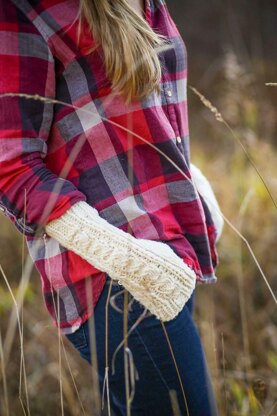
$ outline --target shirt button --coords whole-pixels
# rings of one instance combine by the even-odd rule
[[[170,98],[172,95],[172,91],[171,90],[167,90],[167,94]]]
[[[176,139],[178,143],[181,143],[182,141],[181,137],[179,136],[177,136]]]

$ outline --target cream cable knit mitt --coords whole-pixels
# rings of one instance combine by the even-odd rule
[[[46,233],[65,247],[76,253],[100,270],[107,273],[111,278],[119,281],[130,293],[138,301],[160,320],[168,321],[176,317],[192,294],[196,284],[196,277],[195,273],[167,244],[157,241],[136,238],[111,224],[99,215],[98,211],[85,202],[81,201],[76,203],[59,218],[51,221],[45,227]]]
[[[201,195],[205,200],[211,213],[212,218],[217,231],[216,243],[218,241],[222,233],[224,224],[224,220],[218,203],[216,197],[210,184],[207,178],[203,174],[200,169],[191,163],[190,168],[192,179],[197,189]]]

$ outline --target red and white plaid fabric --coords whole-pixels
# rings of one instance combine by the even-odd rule
[[[21,232],[25,234],[29,252],[40,275],[45,303],[55,323],[67,334],[76,330],[90,315],[86,287],[90,289],[94,308],[106,281],[106,275],[43,233],[43,224],[60,216],[77,201],[84,200],[99,211],[100,215],[115,226],[140,238],[165,241],[197,273],[197,283],[216,283],[215,268],[219,262],[215,244],[216,230],[206,203],[192,184],[156,149],[120,127],[128,128],[164,152],[190,179],[189,131],[187,105],[187,59],[186,48],[164,0],[151,0],[145,4],[145,18],[151,27],[171,40],[172,47],[159,53],[162,66],[161,95],[152,93],[145,99],[126,106],[120,96],[115,95],[106,76],[100,47],[90,53],[88,49],[94,41],[85,22],[79,44],[77,40],[77,21],[78,0],[0,0],[0,94],[15,93],[36,94],[71,104],[75,107],[18,97],[0,98],[0,207]],[[60,323],[55,315],[53,298],[59,307]]]

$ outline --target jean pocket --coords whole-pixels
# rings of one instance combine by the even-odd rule
[[[74,332],[69,334],[65,334],[65,335],[78,351],[80,349],[83,348],[88,347],[88,343],[84,327],[84,324],[83,324]]]

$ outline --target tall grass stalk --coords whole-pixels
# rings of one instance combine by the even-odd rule
[[[216,120],[224,124],[234,139],[238,142],[246,156],[246,157],[256,172],[263,184],[270,198],[276,209],[277,209],[277,204],[264,178],[260,172],[254,161],[252,159],[249,153],[243,144],[241,140],[229,124],[223,117],[222,115],[214,105],[202,94],[194,87],[190,86],[188,87],[199,97],[201,101],[211,112],[215,114],[215,116]]]
[[[125,288],[124,291],[124,299],[123,318],[123,322],[124,344],[124,368],[125,382],[125,386],[126,404],[127,416],[131,416],[130,390],[129,381],[129,367],[128,362],[129,364],[127,349],[128,351],[128,337],[126,337],[126,335],[128,331],[128,307],[127,309],[128,301],[128,293]]]
[[[124,347],[124,365],[125,385],[126,407],[127,412],[127,416],[131,416],[131,401],[129,379],[134,377],[134,374],[130,375],[129,357],[128,352],[129,351],[128,344],[128,337],[126,336],[128,332],[128,299],[129,293],[124,287],[123,315],[123,325]],[[127,125],[128,129],[127,136],[127,149],[128,171],[127,173],[128,177],[129,183],[133,184],[134,182],[133,170],[131,169],[133,158],[133,137],[131,133],[133,130],[133,121],[130,112],[127,117]],[[132,230],[129,224],[128,225],[127,233],[132,234]]]
[[[182,392],[183,397],[186,409],[187,414],[188,416],[190,415],[187,403],[186,395],[185,394],[184,387],[182,382],[180,373],[172,347],[167,331],[165,327],[164,322],[160,321],[166,338],[169,348],[174,364],[179,381]]]
[[[5,360],[3,348],[2,337],[1,330],[0,333],[0,354],[1,372],[3,383],[4,397],[4,411],[2,407],[1,405],[0,407],[0,411],[2,411],[2,409],[4,413],[2,414],[5,416],[10,416],[9,405],[8,391],[7,384],[6,372],[5,365]]]
[[[247,380],[247,374],[251,372],[251,358],[250,351],[249,334],[247,322],[246,306],[245,301],[246,294],[244,289],[243,272],[243,266],[242,268],[243,260],[243,247],[240,241],[237,247],[237,259],[238,257],[237,266],[237,279],[239,298],[240,312],[241,318],[242,332],[242,336],[244,356],[245,374]],[[247,211],[249,205],[254,192],[253,188],[250,188],[244,198],[240,207],[238,214],[238,227],[242,232],[242,229]]]
[[[116,348],[113,353],[112,360],[111,365],[112,363],[112,375],[116,374],[115,373],[115,359],[118,352],[123,345],[124,347],[125,339],[130,336],[131,332],[132,333],[142,320],[146,318],[148,313],[147,309],[145,308],[143,312],[141,314],[136,321],[124,336],[123,340],[120,342]]]
[[[110,398],[109,381],[109,359],[108,361],[109,353],[108,343],[109,337],[109,325],[108,327],[109,319],[109,308],[110,300],[112,285],[112,278],[110,281],[107,299],[107,301],[105,305],[105,374],[102,393],[102,411],[104,408],[104,401],[105,387],[107,391],[107,400],[108,412],[108,416],[111,416]]]
[[[20,351],[21,353],[20,362],[20,366],[19,389],[19,397],[21,402],[22,392],[22,375],[24,375],[24,381],[26,400],[27,404],[27,408],[28,410],[30,406],[29,403],[29,398],[27,386],[26,370],[25,366],[24,351],[24,318],[23,314],[24,308],[23,309],[24,299],[24,295],[22,299],[21,318],[21,329],[22,333],[21,338],[21,347]],[[23,278],[24,268],[25,251],[24,238],[25,236],[23,232],[22,236],[21,253],[21,272],[22,274],[21,279]],[[26,189],[24,189],[24,214],[23,218],[24,222],[24,226],[25,226],[26,220]],[[22,402],[22,406],[23,408],[23,404]]]
[[[21,361],[22,359],[24,365],[20,366],[20,380],[19,399],[22,406],[22,409],[24,413],[24,415],[26,414],[24,405],[21,394],[21,370],[23,374],[23,380],[24,384],[26,401],[27,411],[28,416],[30,416],[31,415],[29,405],[29,400],[26,372],[24,355],[23,346],[23,340],[21,324],[18,306],[12,290],[2,267],[0,263],[0,271],[2,275],[10,293],[11,297],[13,301],[18,325],[20,341],[21,355]],[[4,367],[8,361],[7,356],[7,354],[5,354],[6,362],[4,362]],[[5,351],[5,344],[4,346],[4,353]],[[23,280],[22,278],[21,281]]]
[[[215,394],[218,400],[219,415],[222,413],[221,390],[221,383],[219,371],[219,360],[217,348],[217,338],[215,330],[216,321],[215,312],[215,308],[216,302],[214,296],[214,288],[210,286],[204,289],[207,294],[201,301],[200,304],[200,315],[203,310],[203,317],[199,323],[203,345],[209,366],[212,377],[214,381],[215,390]]]
[[[58,352],[59,372],[59,377],[60,393],[61,411],[61,415],[64,416],[64,408],[63,393],[63,389],[62,370],[61,351],[61,339],[60,320],[60,303],[59,288],[57,291],[57,312],[58,332]]]
[[[75,390],[82,412],[83,415],[86,416],[86,413],[84,408],[83,403],[80,396],[79,390],[76,383],[72,370],[71,366],[68,359],[68,355],[64,344],[63,337],[61,337],[61,341],[64,353],[64,355],[67,365],[69,371],[73,384]],[[75,409],[76,406],[72,408]],[[72,415],[74,416],[74,414]],[[72,396],[73,398],[73,395]]]
[[[88,308],[88,312],[91,317],[89,321],[89,336],[90,352],[92,367],[91,365],[92,388],[92,398],[93,406],[96,415],[100,414],[101,410],[101,400],[99,384],[98,375],[98,370],[97,351],[96,342],[95,323],[95,319],[93,311],[93,305],[92,288],[89,284],[87,279],[86,284],[86,293]]]

